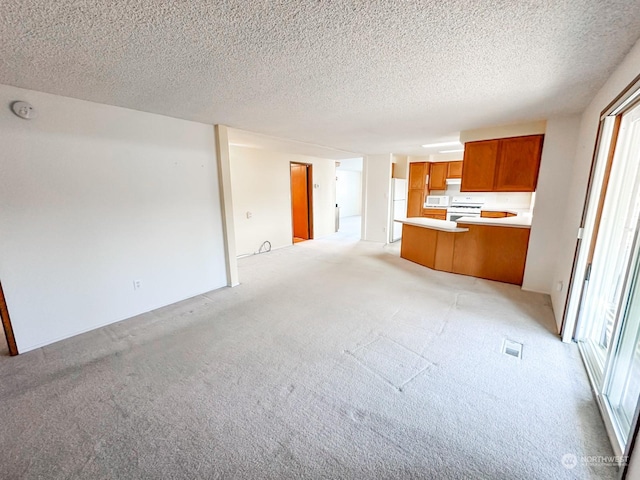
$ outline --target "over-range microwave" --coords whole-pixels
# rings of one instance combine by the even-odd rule
[[[449,196],[443,195],[428,195],[425,200],[424,208],[444,208],[448,207],[449,203]]]

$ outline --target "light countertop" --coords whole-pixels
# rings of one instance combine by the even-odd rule
[[[413,217],[411,218],[403,218],[393,220],[401,223],[420,227],[424,227],[440,231],[457,233],[460,232],[467,232],[468,228],[458,228],[456,222],[451,221],[441,220],[419,217]]]
[[[419,217],[404,218],[393,220],[405,224],[428,228],[448,232],[465,232],[469,230],[463,227],[459,227],[458,224],[498,226],[520,228],[531,228],[532,215],[525,213],[518,213],[517,216],[500,218],[465,217],[459,218],[457,222]]]
[[[501,226],[506,227],[527,228],[531,227],[532,216],[527,214],[520,213],[513,217],[497,218],[467,217],[463,217],[458,219],[457,223],[462,224],[475,224],[480,225]]]

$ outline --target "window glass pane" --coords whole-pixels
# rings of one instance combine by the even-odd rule
[[[636,266],[636,276],[628,307],[626,311],[619,343],[614,353],[609,385],[605,393],[622,444],[626,444],[640,393],[640,284]]]

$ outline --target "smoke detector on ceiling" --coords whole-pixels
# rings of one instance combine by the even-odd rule
[[[21,101],[14,101],[11,106],[13,112],[20,118],[29,120],[30,119],[35,118],[35,111],[32,105],[27,102]]]

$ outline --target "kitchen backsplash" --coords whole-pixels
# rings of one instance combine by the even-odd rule
[[[460,192],[460,185],[449,185],[446,191],[431,191],[430,194],[437,195],[459,196],[460,195],[481,197],[485,198],[485,204],[490,206],[503,205],[513,208],[530,208],[532,201],[532,193],[526,192],[509,193],[497,192]]]

